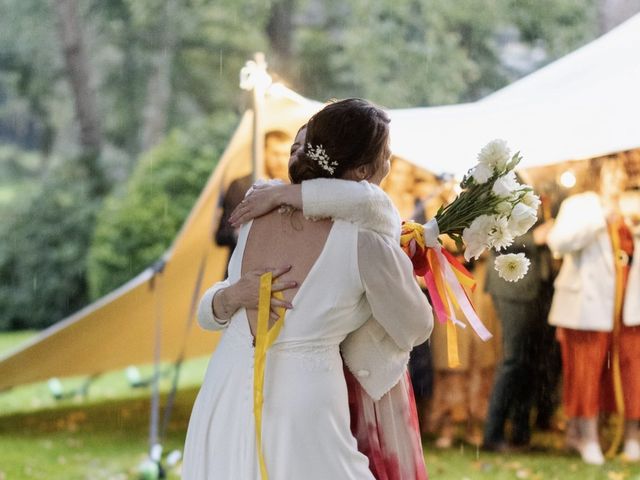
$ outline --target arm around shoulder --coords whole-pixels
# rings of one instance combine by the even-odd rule
[[[302,197],[303,211],[306,216],[317,217],[327,217],[344,220],[357,224],[362,228],[374,231],[382,235],[394,237],[399,237],[401,225],[401,220],[396,208],[385,192],[377,186],[365,181],[358,182],[347,180],[322,178],[302,182]]]

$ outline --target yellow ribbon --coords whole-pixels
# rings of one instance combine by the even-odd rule
[[[616,252],[620,251],[620,239],[617,224],[609,225],[609,231],[613,249],[616,280],[615,295],[614,322],[612,336],[612,371],[614,395],[617,416],[613,440],[611,445],[606,453],[606,457],[614,458],[622,442],[624,431],[624,416],[625,412],[623,388],[621,375],[620,362],[620,332],[622,320],[622,314],[624,294],[624,275],[623,266],[619,263]]]
[[[272,284],[273,278],[271,272],[267,272],[260,277],[257,329],[256,330],[254,360],[254,410],[256,437],[256,445],[260,471],[262,480],[268,480],[268,476],[262,446],[262,409],[264,401],[264,383],[267,351],[278,337],[284,323],[285,309],[281,307],[277,308],[278,318],[271,328],[269,328],[270,308],[270,303],[272,295]],[[273,297],[283,300],[283,296],[281,292],[274,292]]]
[[[465,316],[472,327],[483,340],[487,340],[491,335],[479,319],[464,289],[474,290],[476,282],[468,271],[447,252],[427,246],[425,238],[425,226],[412,221],[403,222],[400,240],[402,248],[412,260],[416,274],[421,275],[430,271],[433,276],[425,279],[425,285],[431,297],[436,313],[441,320],[446,321],[447,347],[448,364],[451,369],[461,366],[459,356],[456,323],[461,323],[454,317],[457,310]],[[412,241],[416,251],[411,251]]]
[[[416,222],[408,221],[403,224],[401,238],[401,245],[403,246],[408,245],[411,240],[415,240],[415,241],[422,249],[426,248],[424,237],[424,226]]]
[[[455,369],[461,366],[459,355],[457,334],[457,330],[453,320],[454,312],[451,311],[447,299],[453,300],[454,306],[458,306],[456,299],[451,290],[444,279],[439,263],[436,258],[431,258],[430,261],[437,290],[440,297],[443,301],[443,305],[448,317],[446,321],[447,360],[449,368]],[[426,255],[435,257],[435,253],[429,249]]]

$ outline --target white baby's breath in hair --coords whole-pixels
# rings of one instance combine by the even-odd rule
[[[339,164],[335,161],[331,161],[330,158],[324,149],[322,144],[314,146],[310,143],[307,143],[307,156],[318,163],[320,167],[328,172],[333,176],[335,169]]]
[[[515,254],[509,254],[499,255],[495,260],[494,266],[500,277],[509,282],[516,282],[525,276],[528,271],[530,264],[530,260],[526,257],[524,253],[519,253]]]

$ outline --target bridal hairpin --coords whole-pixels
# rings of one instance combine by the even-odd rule
[[[311,143],[307,143],[307,156],[318,163],[320,167],[328,172],[329,172],[332,176],[338,164],[336,161],[331,161],[330,158],[324,149],[322,143],[314,147]]]

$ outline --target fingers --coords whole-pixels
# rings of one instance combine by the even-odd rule
[[[277,311],[278,308],[293,309],[293,305],[289,302],[285,300],[281,300],[273,297],[271,299],[270,305],[271,303],[271,309]]]
[[[246,273],[245,275],[261,275],[265,273],[271,272],[274,280],[286,273],[290,271],[292,267],[290,264],[285,266],[281,267],[274,268],[276,267],[266,267],[254,270]]]
[[[284,301],[271,297],[270,315],[270,319],[274,321],[278,319],[280,315],[278,314],[283,307],[286,311],[287,310],[293,309],[293,305],[289,302]]]
[[[243,224],[261,215],[254,211],[254,209],[250,205],[246,204],[244,205],[240,205],[237,207],[229,218],[229,223],[235,228],[237,228]]]
[[[271,269],[271,270],[273,274],[273,278],[276,279],[285,273],[286,273],[290,271],[292,267],[291,265],[286,265],[288,266],[279,267],[281,268]]]
[[[278,292],[294,288],[298,286],[297,282],[295,281],[283,281],[281,282],[274,282],[272,285],[272,292]]]
[[[247,206],[244,200],[234,209],[229,218],[229,223],[235,227],[243,223],[240,220],[244,217],[244,212],[246,212]]]

